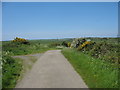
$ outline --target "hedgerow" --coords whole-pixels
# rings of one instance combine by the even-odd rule
[[[83,39],[78,39],[77,45],[76,43],[77,46],[78,42],[83,42],[78,44],[80,45],[77,47],[76,47],[78,51],[80,51],[90,55],[95,58],[99,58],[99,59],[107,61],[113,63],[120,63],[120,59],[119,61],[120,56],[118,55],[120,52],[119,51],[120,45],[119,44],[107,43],[104,41],[105,42],[101,42],[97,43],[99,42],[94,42],[94,40],[92,41],[88,41],[84,39],[82,40]]]

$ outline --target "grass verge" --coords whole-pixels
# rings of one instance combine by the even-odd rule
[[[4,55],[2,59],[3,62],[2,69],[3,67],[2,72],[2,88],[14,88],[17,82],[17,80],[18,80],[22,70],[22,63],[23,63],[21,59],[16,59],[18,58],[15,59],[10,56],[6,55]]]
[[[91,88],[118,88],[118,69],[117,65],[113,64],[111,64],[107,62],[97,59],[90,57],[92,56],[86,55],[84,53],[77,51],[74,49],[63,49],[62,52],[63,54],[73,66],[77,72],[81,75],[83,79],[90,89]]]

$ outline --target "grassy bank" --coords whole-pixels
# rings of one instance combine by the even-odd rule
[[[94,58],[93,58],[89,55],[87,55],[81,52],[77,51],[74,49],[64,49],[62,52],[64,55],[69,61],[73,66],[77,72],[81,75],[84,81],[85,81],[89,88],[117,88],[118,86],[118,75],[117,64],[115,65],[116,64],[111,64],[102,60],[101,60]]]
[[[18,59],[15,59],[10,56],[6,55],[3,55],[2,58],[2,64],[3,62],[2,69],[3,67],[2,72],[2,88],[14,88],[21,73],[22,69],[22,60]]]

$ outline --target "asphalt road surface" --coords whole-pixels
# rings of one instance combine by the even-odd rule
[[[16,86],[16,88],[88,88],[86,84],[84,82],[80,76],[74,69],[72,66],[63,55],[62,55],[60,50],[51,50],[46,52],[35,62],[35,63],[29,73],[26,74],[23,78]]]

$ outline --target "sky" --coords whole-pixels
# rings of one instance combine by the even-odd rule
[[[2,41],[2,3],[0,1],[0,41]]]
[[[51,39],[70,38],[89,37],[113,37],[117,36],[118,32],[118,3],[116,2],[3,2],[2,5],[2,39],[3,41],[7,40],[11,40],[17,37],[29,39]]]

